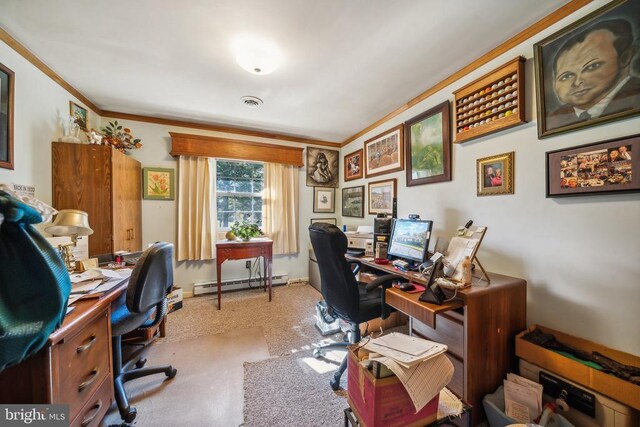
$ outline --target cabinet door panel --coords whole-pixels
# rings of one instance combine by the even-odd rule
[[[113,157],[114,182],[113,189],[113,193],[114,207],[113,211],[114,233],[114,251],[124,250],[127,251],[137,251],[141,249],[141,172],[140,163],[133,159],[119,152],[114,152]]]

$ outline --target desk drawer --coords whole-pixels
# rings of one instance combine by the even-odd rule
[[[422,336],[430,340],[444,344],[448,346],[448,351],[453,354],[462,359],[464,358],[464,329],[463,324],[442,314],[437,314],[435,320],[435,329],[416,319],[412,319],[412,328]]]
[[[89,398],[100,386],[105,378],[111,378],[110,373],[111,366],[109,358],[109,335],[107,310],[99,316],[66,342],[54,347],[56,354],[54,369],[58,373],[59,395],[58,403],[65,403],[70,405],[70,419],[74,419]]]
[[[71,422],[70,427],[94,427],[100,425],[101,421],[111,405],[112,387],[111,377],[109,376],[103,380],[95,394],[88,399],[86,403],[81,409],[75,419]]]

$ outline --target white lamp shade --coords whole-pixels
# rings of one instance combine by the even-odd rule
[[[276,70],[280,64],[281,60],[281,55],[277,47],[272,43],[257,37],[244,37],[237,40],[234,46],[236,61],[241,67],[252,74],[261,75],[269,74]]]

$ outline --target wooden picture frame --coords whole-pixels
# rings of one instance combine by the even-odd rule
[[[335,189],[327,187],[314,187],[314,198],[313,213],[335,213]]]
[[[313,218],[309,220],[311,224],[318,223],[326,223],[330,224],[338,226],[337,225],[337,219],[335,218]]]
[[[0,63],[0,167],[14,170],[14,109],[15,73],[7,67]]]
[[[143,169],[143,199],[154,200],[175,200],[175,173],[174,169],[168,168],[156,168],[148,167]]]
[[[365,197],[364,190],[364,186],[357,186],[353,187],[342,188],[342,216],[364,218],[364,201]]]
[[[538,119],[538,137],[543,138],[593,126],[640,114],[640,68],[637,49],[634,50],[634,41],[640,32],[640,3],[636,1],[616,0],[535,44],[534,49]]]
[[[640,134],[632,136],[614,139],[551,151],[546,153],[546,198],[557,197],[606,194],[640,192]]]
[[[405,128],[406,178],[407,186],[413,186],[448,181],[452,180],[451,167],[451,157],[452,145],[450,133],[450,118],[449,101],[446,101],[405,122]]]
[[[85,108],[77,104],[72,101],[69,101],[70,107],[70,116],[74,117],[76,124],[78,124],[79,128],[85,131],[89,130],[88,129],[88,110]]]
[[[364,142],[365,164],[365,177],[369,178],[403,170],[404,164],[403,125],[399,125]]]
[[[482,158],[477,160],[477,196],[514,194],[514,171],[515,167],[514,163],[515,155],[514,151],[493,156]]]
[[[332,150],[321,148],[311,147],[307,147],[306,166],[307,170],[306,186],[311,186],[330,187],[337,188],[339,185],[339,160],[340,154],[338,150]]]
[[[397,179],[392,179],[368,183],[368,210],[369,214],[379,214],[377,213],[389,214],[393,214],[393,205],[397,192]]]
[[[349,154],[345,155],[343,160],[344,166],[344,182],[363,178],[363,148]]]

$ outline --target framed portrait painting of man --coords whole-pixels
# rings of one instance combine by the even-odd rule
[[[365,177],[373,177],[397,171],[403,170],[404,166],[403,143],[403,126],[399,125],[368,140],[364,143],[365,159]]]
[[[640,192],[640,135],[636,135],[619,139],[615,139],[552,151],[546,153],[546,197],[556,197],[599,194],[605,193]]]
[[[339,183],[339,151],[312,147],[307,147],[307,164],[306,162],[307,173],[306,186],[316,186],[337,188]]]
[[[538,117],[538,137],[543,138],[640,114],[640,56],[636,41],[640,34],[640,3],[636,0],[616,0],[539,42],[534,45]]]
[[[483,158],[477,160],[477,195],[480,196],[510,194],[514,194],[514,152],[511,152]]]

